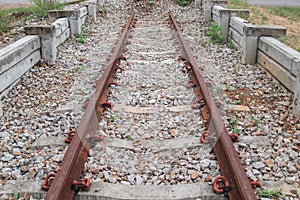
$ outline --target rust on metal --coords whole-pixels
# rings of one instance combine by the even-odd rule
[[[55,175],[55,173],[49,173],[44,180],[42,184],[42,189],[46,191],[48,191],[54,179]]]
[[[73,180],[80,178],[84,164],[87,159],[89,149],[91,144],[86,138],[87,136],[96,135],[98,127],[98,123],[102,114],[103,110],[101,106],[106,100],[106,94],[108,94],[108,84],[112,82],[112,75],[115,69],[118,65],[119,59],[121,55],[124,45],[125,39],[128,33],[134,18],[134,13],[132,13],[124,29],[119,38],[118,42],[101,78],[97,84],[95,91],[78,126],[77,131],[78,134],[75,134],[73,139],[65,154],[62,162],[60,166],[60,170],[58,170],[54,179],[46,195],[45,200],[57,200],[61,199],[66,200],[73,199],[75,192],[71,189],[72,187]]]
[[[67,135],[66,139],[65,140],[66,143],[71,143],[72,140],[75,134],[76,136],[77,132],[76,130],[70,130]]]
[[[198,86],[201,90],[201,94],[199,94],[199,91],[196,91],[196,95],[198,94],[204,98],[206,103],[205,107],[209,110],[210,116],[209,123],[206,123],[207,128],[210,133],[215,133],[218,138],[214,147],[214,151],[216,155],[222,174],[227,179],[230,184],[232,188],[228,193],[230,199],[242,200],[253,200],[257,198],[248,180],[247,176],[236,151],[226,129],[220,114],[211,95],[204,79],[200,72],[195,60],[188,45],[184,38],[181,30],[174,16],[170,11],[169,15],[177,32],[179,38],[184,52],[183,56],[189,63],[192,69],[191,74]]]
[[[218,193],[219,194],[226,193],[230,191],[232,189],[229,182],[228,182],[224,176],[219,176],[214,179],[213,188],[214,192]],[[223,186],[220,186],[221,185]]]

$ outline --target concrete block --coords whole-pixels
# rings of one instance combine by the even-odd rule
[[[228,40],[228,35],[230,19],[233,16],[243,16],[248,17],[249,15],[249,10],[243,9],[225,9],[220,6],[214,6],[215,9],[216,7],[216,12],[218,12],[219,18],[218,25],[223,28],[221,29],[223,39],[226,43]]]
[[[254,64],[256,63],[258,44],[258,38],[262,36],[271,36],[277,38],[283,38],[286,34],[286,28],[279,26],[258,25],[246,24],[244,24],[243,31],[243,43],[241,46],[243,47],[242,54],[242,62],[248,64]]]
[[[0,77],[0,93],[3,91],[16,81],[25,73],[34,65],[39,61],[41,57],[40,50],[38,49],[31,53],[30,55],[23,59],[8,70],[1,74]]]
[[[70,18],[74,11],[75,10],[51,10],[49,11],[48,12],[48,17],[50,22],[53,22],[59,18]]]
[[[87,16],[88,11],[86,7],[82,8],[79,8],[81,9],[74,11],[69,20],[70,22],[71,34],[73,35],[77,35],[81,34],[81,30],[83,23],[84,25],[86,14]]]
[[[212,10],[214,5],[219,5],[225,8],[227,8],[227,5],[228,1],[226,0],[204,0],[204,7],[203,5],[204,13],[204,17],[206,22],[212,21],[211,20],[213,16],[212,15]]]
[[[56,47],[63,43],[65,41],[70,37],[70,28],[66,29],[61,35],[58,36],[57,35],[55,40],[54,43]]]
[[[195,6],[200,8],[202,5],[202,0],[195,0]]]
[[[291,75],[291,73],[280,65],[276,61],[269,57],[261,51],[259,49],[257,56],[257,62],[259,66],[267,71],[280,82],[289,90],[292,92],[296,89],[296,77]]]
[[[41,190],[41,186],[43,182],[43,180],[38,180],[38,179],[34,181],[30,180],[24,181],[12,180],[8,182],[8,183],[4,185],[2,191],[0,191],[0,195],[6,194],[11,195],[13,195],[17,190],[19,195],[19,196],[23,197],[25,193],[28,193],[36,199],[41,199],[45,198],[46,194],[46,191]]]
[[[1,98],[0,100],[0,117],[4,116],[3,115],[3,112]]]
[[[27,56],[41,47],[40,38],[40,37],[36,35],[34,36],[27,36],[2,49],[0,49],[0,74],[4,73],[5,71],[9,69],[16,64],[21,60],[27,57]]]
[[[242,49],[242,45],[241,47],[242,43],[243,37],[240,33],[235,30],[230,28],[229,30],[229,34],[228,32],[230,38],[236,42],[239,47],[238,49],[242,50],[240,49]]]
[[[293,110],[293,115],[298,118],[300,118],[300,59],[295,59],[294,62],[295,66],[298,66],[294,68],[294,72],[296,75],[296,80],[294,93]]]
[[[244,26],[246,23],[250,23],[249,22],[239,17],[231,17],[230,20],[230,28],[234,29],[236,31],[240,34],[242,35],[243,34]]]
[[[66,29],[70,28],[69,27],[69,23],[67,18],[60,18],[56,20],[53,24],[55,27],[55,35],[58,36],[64,33]]]
[[[89,17],[90,15],[95,22],[96,20],[96,6],[94,4],[90,4],[89,6],[88,4],[88,11]]]
[[[41,39],[41,47],[42,57],[45,61],[50,63],[54,63],[56,59],[56,55],[57,51],[54,41],[55,41],[55,37],[56,29],[54,25],[52,23],[52,25],[32,26],[26,26],[25,28],[26,34],[33,35],[31,34],[38,35],[39,35]]]
[[[276,39],[272,37],[260,37],[259,40],[258,49],[265,53],[267,55],[272,58],[281,65],[289,71],[293,70],[292,69],[293,62],[294,58],[292,51],[296,51],[290,48]]]

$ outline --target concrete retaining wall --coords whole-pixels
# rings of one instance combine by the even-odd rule
[[[42,59],[49,63],[54,63],[56,59],[57,47],[70,37],[70,34],[81,34],[82,26],[85,22],[87,16],[91,15],[93,19],[96,19],[96,5],[91,3],[88,7],[84,7],[78,10],[72,11],[50,11],[50,13],[56,13],[55,16],[51,15],[51,20],[55,21],[51,25],[31,26],[26,26],[25,29],[27,36],[0,50],[0,98],[9,91],[13,84],[17,82],[21,77],[25,73]],[[60,18],[61,16],[69,14],[69,17]],[[0,105],[0,117],[1,115],[1,102]],[[55,17],[59,18],[55,20]]]
[[[34,65],[41,59],[40,53],[40,47],[41,49],[40,38],[37,36],[27,36],[14,43],[0,50],[0,94],[9,87],[15,82]]]
[[[286,28],[279,26],[253,25],[241,17],[249,16],[249,10],[231,9],[227,9],[223,6],[224,2],[222,0],[220,4],[214,0],[205,0],[203,7],[205,16],[206,21],[210,19],[217,23],[222,29],[222,35],[225,42],[230,41],[238,49],[242,52],[242,62],[246,64],[256,64],[267,71],[272,75],[294,94],[294,108],[293,112],[296,117],[300,117],[300,53],[296,51],[277,40],[283,38],[286,34]]]

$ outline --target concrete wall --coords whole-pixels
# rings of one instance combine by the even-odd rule
[[[219,5],[215,0],[205,0],[203,5],[204,13],[209,15],[204,17],[208,21],[212,20],[218,24],[222,29],[221,33],[225,42],[231,42],[235,47],[241,51],[242,55],[242,62],[246,64],[256,64],[267,71],[272,75],[288,89],[294,93],[294,107],[293,112],[296,117],[300,117],[300,53],[296,51],[277,40],[283,38],[286,34],[286,28],[279,26],[255,25],[240,17],[245,17],[249,16],[249,10],[232,9],[228,9],[222,6],[223,2]],[[207,11],[208,7],[212,10]]]
[[[91,4],[86,7],[84,7],[78,10],[66,12],[64,11],[55,11],[58,20],[51,15],[51,20],[55,21],[50,25],[34,26],[26,26],[25,29],[27,36],[0,50],[0,99],[6,94],[21,77],[25,73],[42,59],[49,63],[54,63],[56,59],[57,47],[70,37],[71,33],[75,34],[80,34],[84,23],[88,14],[95,20],[96,18],[96,8],[95,4]],[[59,18],[62,14],[58,13],[70,13],[69,17]],[[1,104],[1,100],[0,103],[0,116],[2,115]]]
[[[41,59],[40,50],[41,46],[40,42],[40,38],[37,36],[27,36],[14,43],[0,50],[0,93],[1,93],[8,88],[15,82],[34,65]]]

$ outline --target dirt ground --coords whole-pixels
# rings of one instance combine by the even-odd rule
[[[3,9],[14,8],[25,7],[29,7],[30,5],[30,3],[0,3],[0,10]]]

